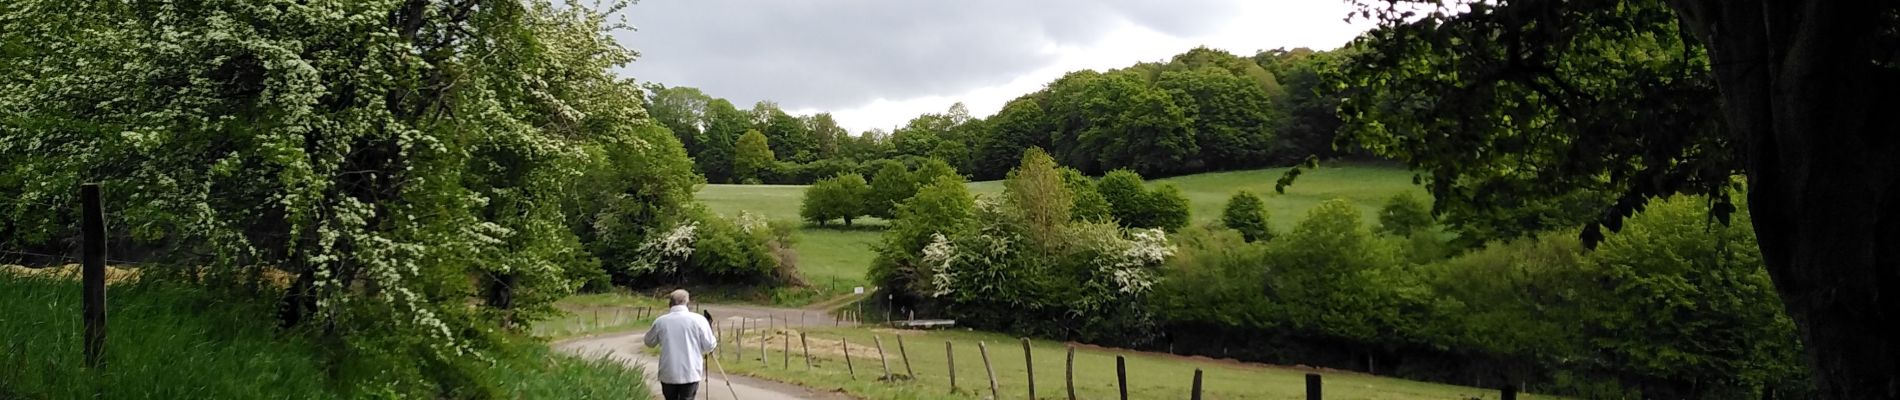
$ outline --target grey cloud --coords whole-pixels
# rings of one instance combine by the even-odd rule
[[[1054,62],[1043,50],[1047,45],[1090,44],[1124,21],[1181,37],[1199,34],[1229,19],[1236,5],[1220,0],[1137,1],[1028,0],[920,1],[824,0],[645,0],[625,11],[637,31],[617,34],[622,43],[643,54],[626,72],[641,81],[698,87],[713,95],[727,98],[744,107],[757,100],[775,100],[786,108],[838,109],[862,104],[880,97],[895,99],[956,92],[1001,83]]]

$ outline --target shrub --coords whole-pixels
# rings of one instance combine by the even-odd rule
[[[897,207],[898,219],[894,220],[876,248],[877,253],[869,272],[869,278],[892,295],[903,296],[907,304],[914,303],[930,292],[927,271],[918,269],[920,254],[935,235],[957,237],[972,226],[976,206],[974,199],[961,179],[945,175],[935,182],[920,189],[918,193]]]
[[[916,163],[916,167],[912,174],[912,178],[921,185],[931,182],[935,182],[939,177],[953,177],[959,180],[964,179],[953,166],[942,159],[933,157],[920,160]]]
[[[1162,276],[1152,298],[1151,308],[1165,312],[1168,320],[1174,323],[1193,323],[1227,327],[1268,328],[1278,325],[1278,306],[1261,293],[1270,272],[1266,267],[1267,250],[1264,242],[1248,242],[1237,230],[1223,229],[1188,228],[1173,237],[1178,250],[1161,271]]]
[[[1073,195],[1063,182],[1057,165],[1053,158],[1038,148],[1031,148],[1025,152],[1021,166],[1009,173],[1005,180],[1003,198],[1007,206],[1002,209],[1011,213],[1029,227],[1026,233],[1039,246],[1049,246],[1057,243],[1056,238],[1060,233],[1062,226],[1070,221],[1073,205]]]
[[[864,214],[866,200],[871,190],[862,177],[854,172],[819,181],[807,189],[801,207],[801,217],[807,221],[822,226],[832,219],[843,219],[845,226],[850,226],[854,220]]]
[[[1389,199],[1379,212],[1380,232],[1397,236],[1407,236],[1418,230],[1428,229],[1436,222],[1427,205],[1409,192],[1398,194]]]
[[[1705,199],[1681,196],[1653,202],[1643,211],[1627,219],[1623,230],[1605,238],[1586,264],[1595,281],[1607,286],[1583,303],[1588,305],[1585,329],[1593,345],[1602,350],[1608,362],[1648,378],[1669,383],[1644,393],[1644,397],[1757,398],[1774,391],[1775,397],[1803,397],[1806,379],[1792,321],[1786,315],[1764,267],[1747,212],[1736,212],[1730,224],[1721,225],[1708,216]]]
[[[1134,226],[1140,228],[1155,228],[1170,231],[1174,231],[1186,226],[1190,220],[1190,206],[1189,201],[1179,188],[1172,184],[1164,184],[1149,193],[1147,203],[1149,219],[1147,224]]]
[[[896,215],[895,210],[897,205],[915,195],[920,184],[926,184],[934,181],[918,181],[913,178],[910,171],[901,164],[895,162],[883,163],[870,182],[870,191],[866,199],[865,211],[867,215],[887,219],[893,219]]]
[[[1147,196],[1143,181],[1140,175],[1130,170],[1118,169],[1105,174],[1095,185],[1098,191],[1108,203],[1111,217],[1124,226],[1145,226],[1147,207]]]
[[[1065,167],[1061,169],[1061,176],[1065,185],[1074,196],[1071,214],[1071,220],[1079,222],[1108,222],[1112,220],[1107,198],[1099,192],[1094,181],[1076,169]]]
[[[1120,169],[1108,173],[1095,186],[1109,204],[1110,214],[1122,227],[1137,228],[1156,228],[1175,230],[1185,226],[1189,219],[1188,201],[1178,188],[1168,185],[1164,185],[1154,190],[1148,190],[1140,175],[1130,170]]]
[[[1232,196],[1223,211],[1222,224],[1226,227],[1239,232],[1245,240],[1249,242],[1269,240],[1272,234],[1268,225],[1268,213],[1259,197],[1250,192],[1244,191],[1239,191]]]
[[[1271,272],[1267,284],[1269,295],[1282,299],[1287,305],[1286,322],[1294,329],[1322,334],[1363,344],[1393,338],[1422,315],[1408,315],[1398,295],[1408,283],[1392,280],[1397,263],[1391,248],[1368,232],[1362,224],[1358,209],[1349,200],[1326,200],[1314,208],[1291,231],[1270,243],[1267,267]]]

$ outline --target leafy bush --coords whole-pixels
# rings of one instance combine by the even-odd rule
[[[1398,194],[1389,199],[1382,207],[1379,214],[1380,232],[1397,236],[1407,236],[1417,231],[1429,228],[1436,222],[1428,207],[1415,196],[1407,192]]]
[[[871,180],[869,193],[866,200],[866,214],[875,217],[887,219],[893,219],[896,215],[895,211],[898,205],[917,193],[918,187],[935,181],[919,182],[911,177],[911,172],[900,163],[890,162],[882,164]]]
[[[959,195],[938,209],[954,211],[936,221],[907,215],[889,234],[880,261],[885,275],[879,280],[909,290],[914,299],[972,326],[1104,343],[1141,344],[1152,338],[1153,318],[1140,300],[1153,289],[1159,265],[1174,252],[1161,230],[1125,230],[1108,223],[1073,222],[1070,212],[1075,204],[1059,167],[1045,154],[1033,148],[1025,153],[1022,165],[1007,175],[1002,202],[980,201],[969,215],[963,190],[950,188],[956,181],[943,180],[926,192],[941,190]],[[953,228],[929,230],[933,225]],[[913,201],[927,199],[922,192]]]
[[[935,236],[958,236],[972,226],[976,207],[974,199],[961,179],[951,176],[941,176],[935,182],[922,188],[917,194],[898,206],[898,219],[894,221],[876,248],[877,254],[868,276],[889,294],[903,297],[904,304],[915,306],[925,293],[931,292],[928,271],[919,269],[920,254]]]
[[[1190,203],[1180,188],[1170,183],[1164,183],[1148,194],[1147,205],[1150,217],[1148,224],[1137,227],[1154,228],[1174,231],[1186,226],[1190,220]]]
[[[677,284],[687,280],[742,284],[798,284],[795,271],[796,256],[791,252],[794,228],[786,224],[769,223],[747,212],[735,220],[725,218],[702,208],[696,208],[660,234],[639,245],[632,260],[615,268],[613,272],[624,285],[638,287],[660,284]]]
[[[1067,188],[1074,196],[1071,214],[1072,220],[1080,222],[1106,222],[1113,221],[1107,198],[1098,190],[1094,181],[1076,169],[1064,167],[1061,171],[1061,177]]]
[[[855,219],[865,214],[867,199],[873,192],[861,176],[855,173],[850,173],[818,181],[807,189],[801,207],[801,217],[807,221],[822,226],[834,219],[842,219],[846,226],[850,226]]]
[[[1272,235],[1268,222],[1269,215],[1261,199],[1252,193],[1245,191],[1239,191],[1234,194],[1224,208],[1221,221],[1224,226],[1239,232],[1245,240],[1249,242],[1269,240]]]
[[[1592,345],[1602,350],[1608,363],[1663,384],[1644,393],[1646,397],[1707,398],[1759,398],[1771,393],[1778,397],[1803,397],[1806,379],[1793,323],[1784,313],[1762,261],[1747,212],[1737,212],[1729,225],[1721,225],[1708,216],[1705,199],[1692,197],[1678,197],[1654,202],[1626,222],[1623,230],[1604,239],[1587,264],[1593,280],[1604,284],[1606,290],[1590,292],[1584,329]]]
[[[1111,171],[1096,183],[1096,188],[1109,204],[1110,213],[1121,226],[1133,228],[1160,228],[1173,231],[1187,225],[1189,218],[1189,202],[1178,188],[1171,185],[1163,185],[1153,190],[1147,189],[1140,175],[1126,169]]]

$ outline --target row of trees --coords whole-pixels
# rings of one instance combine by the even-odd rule
[[[1263,51],[1249,58],[1199,47],[1164,62],[1144,63],[1108,72],[1077,71],[1049,83],[1044,89],[1010,101],[994,117],[976,118],[960,102],[942,113],[925,113],[890,131],[877,129],[853,135],[840,127],[829,113],[793,117],[770,102],[758,102],[749,111],[690,87],[647,86],[645,100],[655,120],[673,132],[695,160],[696,168],[712,182],[805,184],[852,170],[870,176],[876,169],[864,166],[879,160],[896,160],[911,164],[935,158],[978,180],[1001,179],[1026,148],[1046,148],[1058,161],[1094,176],[1121,168],[1151,176],[1288,164],[1312,156],[1335,157],[1332,142],[1339,121],[1332,112],[1340,100],[1333,87],[1320,84],[1318,73],[1339,56],[1305,49]]]
[[[1095,182],[1093,194],[1067,177],[1081,175],[1033,149],[1004,182],[1004,192],[995,198],[971,195],[960,178],[944,176],[898,206],[899,216],[879,245],[872,276],[901,306],[946,316],[975,327],[1070,340],[1290,364],[1318,365],[1466,384],[1526,384],[1534,390],[1594,397],[1732,398],[1800,398],[1810,393],[1791,319],[1781,312],[1746,225],[1713,226],[1697,198],[1673,198],[1650,207],[1591,252],[1576,237],[1556,232],[1464,250],[1447,240],[1425,202],[1405,193],[1388,200],[1373,223],[1347,200],[1329,200],[1312,209],[1288,232],[1273,232],[1260,196],[1236,192],[1217,224],[1170,230],[1114,223],[1085,216],[1092,203],[1118,198],[1108,177]]]
[[[76,239],[77,186],[84,181],[104,184],[115,258],[139,262],[147,279],[174,279],[279,298],[276,318],[292,333],[308,332],[330,347],[335,370],[377,371],[345,385],[372,394],[424,398],[506,397],[486,385],[471,385],[498,329],[551,314],[551,302],[589,284],[676,281],[687,277],[768,283],[786,276],[783,231],[722,219],[688,205],[699,178],[685,148],[667,126],[648,121],[640,87],[612,72],[634,58],[609,35],[622,2],[601,7],[545,1],[493,2],[472,0],[349,2],[211,0],[186,5],[160,1],[8,3],[0,7],[0,103],[0,160],[0,247],[62,255]],[[277,271],[292,277],[287,289],[270,284]]]
[[[867,216],[890,220],[900,218],[896,207],[914,196],[924,185],[934,182],[940,177],[962,178],[943,161],[930,157],[913,171],[894,161],[883,160],[877,174],[868,183],[860,173],[845,173],[817,181],[805,191],[801,207],[801,216],[808,222],[822,226],[834,220],[841,220],[849,227],[855,219]],[[1072,168],[1061,167],[1058,172],[1065,189],[1074,196],[1075,207],[1071,212],[1073,220],[1114,223],[1128,228],[1158,228],[1172,231],[1186,226],[1189,218],[1188,200],[1178,187],[1166,183],[1151,189],[1139,174],[1126,170],[1115,170],[1097,181]],[[1029,152],[1047,155],[1039,149],[1032,148]]]

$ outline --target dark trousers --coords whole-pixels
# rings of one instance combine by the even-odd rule
[[[699,383],[694,381],[694,383],[678,384],[662,384],[662,393],[665,400],[691,400],[696,396]]]

